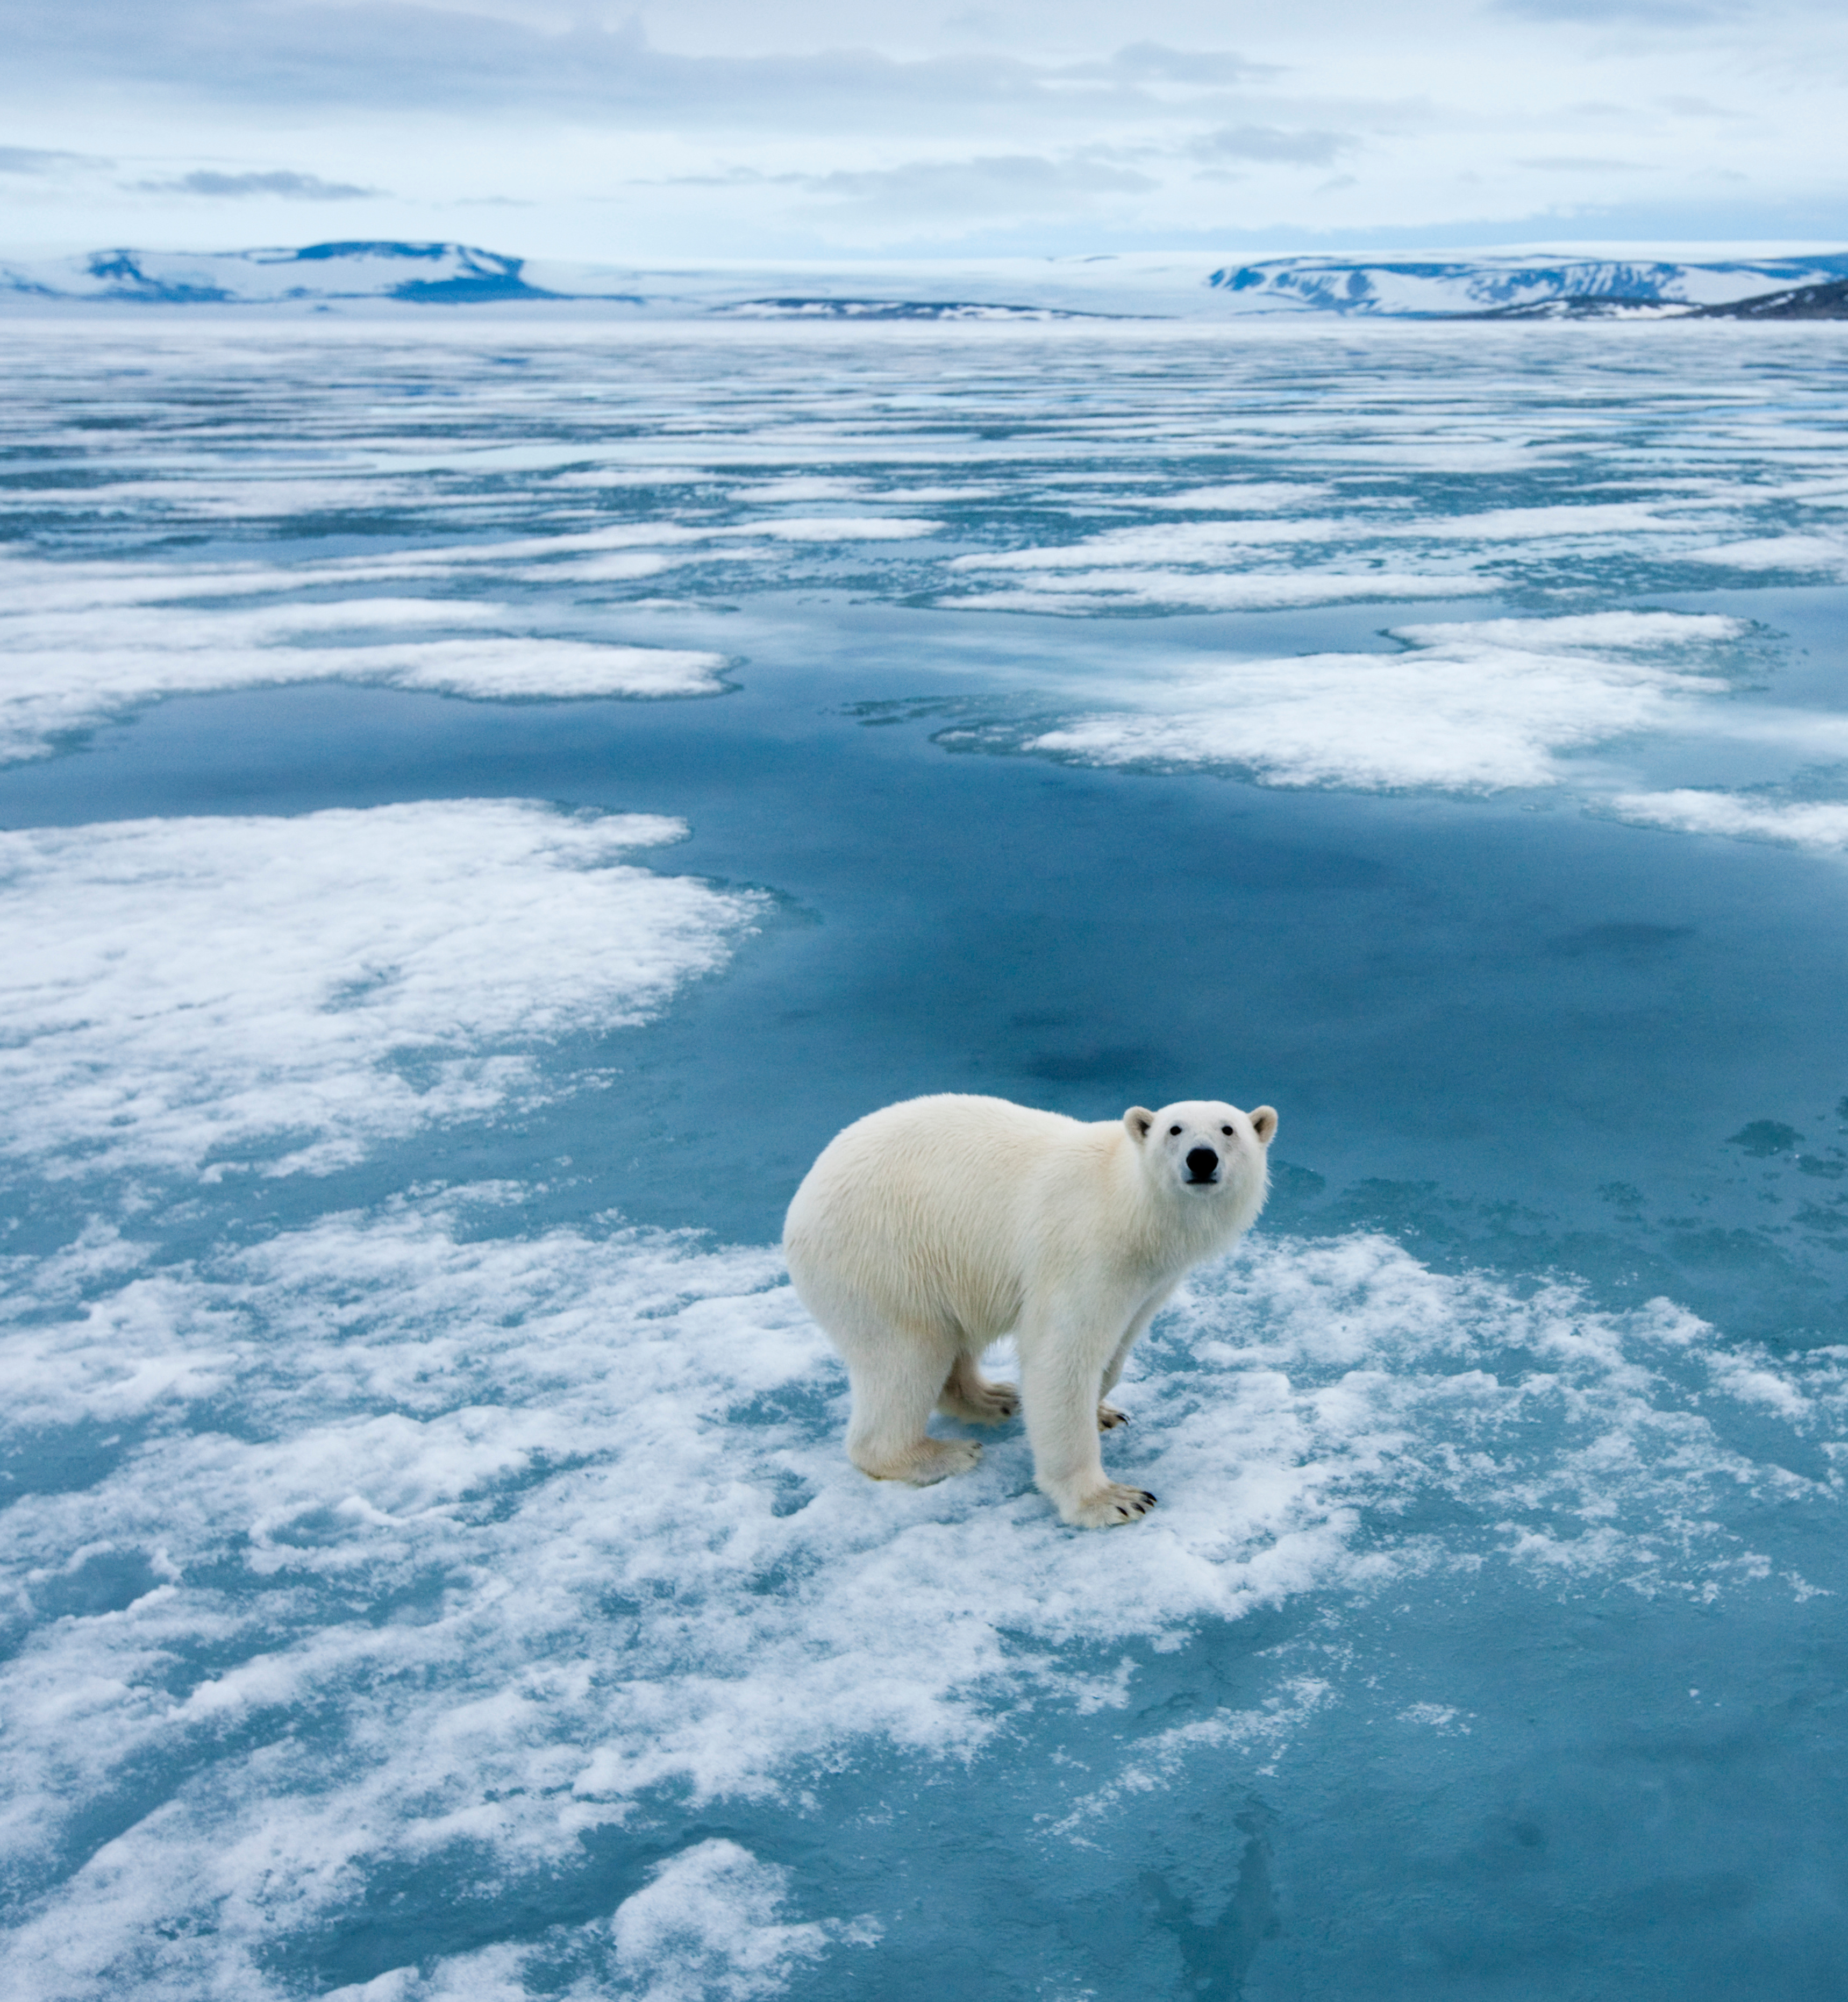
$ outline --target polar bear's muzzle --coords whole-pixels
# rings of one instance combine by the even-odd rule
[[[1196,1185],[1210,1184],[1219,1181],[1219,1156],[1212,1148],[1199,1146],[1189,1151],[1186,1157],[1188,1183]]]

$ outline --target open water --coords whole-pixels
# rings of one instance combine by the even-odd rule
[[[207,315],[5,329],[0,798],[5,1588],[0,1721],[6,1992],[25,1998],[1721,1998],[1848,1993],[1848,1037],[1847,334],[1839,327],[567,327],[528,319],[292,324]],[[819,1146],[863,1111],[929,1090],[982,1090],[1094,1118],[1197,1094],[1280,1108],[1273,1201],[1250,1240],[1189,1285],[1132,1365],[1110,1463],[1163,1498],[1147,1524],[1098,1535],[1059,1527],[1012,1428],[971,1477],[922,1492],[866,1484],[844,1461],[845,1377],[788,1290],[775,1248],[783,1207]]]

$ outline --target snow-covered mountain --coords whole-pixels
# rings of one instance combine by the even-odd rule
[[[1737,302],[1701,308],[1701,316],[1744,319],[1848,319],[1848,278],[1839,278]]]
[[[1332,312],[1358,317],[1521,316],[1679,311],[1731,302],[1848,276],[1848,252],[1786,257],[1696,263],[1656,260],[1550,257],[1517,255],[1369,261],[1299,256],[1223,267],[1212,272],[1207,282],[1245,311]]]
[[[1848,251],[1698,260],[1518,253],[1371,260],[1300,255],[1232,263],[1184,253],[843,265],[601,266],[526,260],[458,244],[356,241],[199,254],[116,249],[61,258],[0,262],[0,309],[87,303],[343,310],[439,305],[528,303],[554,312],[570,305],[657,317],[1005,319],[1081,315],[1213,320],[1243,316],[1330,315],[1355,318],[1677,316],[1761,302],[1748,316],[1780,317],[1779,296],[1804,293],[1806,317],[1829,312],[1833,287],[1848,277]]]
[[[357,298],[388,298],[432,303],[549,297],[521,279],[524,260],[458,244],[344,241],[306,246],[193,254],[116,249],[41,262],[0,263],[0,294],[61,299],[189,305],[236,305]]]

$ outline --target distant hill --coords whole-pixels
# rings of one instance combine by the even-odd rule
[[[1790,257],[1705,262],[1510,256],[1367,261],[1315,257],[1281,258],[1213,271],[1208,283],[1233,295],[1247,310],[1336,313],[1349,317],[1483,318],[1673,317],[1802,284],[1848,277],[1848,252]]]
[[[1848,319],[1848,277],[1759,295],[1700,309],[1702,316],[1756,319]]]
[[[1080,316],[1215,320],[1243,316],[1501,319],[1714,316],[1788,319],[1843,316],[1848,251],[1701,261],[1499,253],[1378,260],[1291,256],[1236,263],[1180,253],[834,265],[600,266],[532,260],[452,242],[350,242],[196,253],[120,248],[55,259],[0,261],[0,309],[41,310],[71,305],[339,311],[477,305],[601,311],[661,318],[1015,319]]]
[[[320,244],[298,249],[260,249],[197,254],[114,249],[46,263],[0,264],[0,295],[9,291],[37,298],[167,305],[241,305],[364,298],[439,303],[545,298],[553,295],[521,277],[525,260],[456,244],[355,241]]]

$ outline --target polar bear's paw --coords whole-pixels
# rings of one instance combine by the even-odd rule
[[[1100,1432],[1107,1431],[1128,1424],[1130,1414],[1107,1401],[1100,1401],[1097,1408],[1097,1425]]]
[[[1061,1509],[1064,1519],[1072,1526],[1090,1528],[1110,1527],[1142,1519],[1156,1505],[1156,1497],[1146,1491],[1121,1484],[1112,1483]]]
[[[877,1480],[900,1481],[918,1486],[930,1485],[954,1475],[973,1470],[982,1457],[982,1447],[975,1442],[958,1440],[943,1440],[926,1437],[901,1453],[884,1459],[855,1458],[862,1471]]]
[[[992,1425],[1002,1423],[1018,1414],[1021,1404],[1018,1387],[1009,1383],[973,1377],[966,1372],[952,1375],[938,1401],[937,1409],[945,1414],[968,1422]]]

